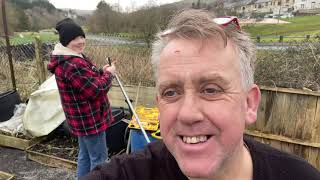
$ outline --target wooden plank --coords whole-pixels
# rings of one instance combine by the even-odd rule
[[[301,119],[301,116],[304,116],[304,112],[301,112],[301,109],[304,109],[304,107],[300,107],[304,105],[304,101],[300,101],[299,96],[300,95],[296,94],[280,93],[283,94],[281,95],[286,97],[286,102],[283,103],[284,108],[285,110],[281,113],[283,114],[282,127],[282,133],[278,135],[283,135],[283,136],[292,138],[296,138],[297,134],[302,134],[302,129],[298,129],[294,127],[299,127],[299,119]],[[301,135],[298,136],[301,137]]]
[[[289,100],[288,96],[285,93],[271,92],[269,97],[267,99],[267,103],[266,110],[268,115],[265,116],[268,118],[266,121],[267,122],[264,128],[263,132],[264,132],[277,135],[282,135],[284,132],[284,124],[287,118],[287,114],[289,106],[286,106]]]
[[[153,87],[145,87],[141,86],[138,95],[139,97],[137,105],[142,105],[146,107],[155,107],[155,88]],[[123,94],[119,86],[113,86],[108,94],[108,97],[112,106],[118,106],[127,107],[127,104],[125,103],[125,99]],[[137,95],[138,87],[136,86],[124,86],[125,91],[127,95],[131,100],[135,100]]]
[[[275,140],[271,140],[271,141],[276,142],[280,144],[278,149],[288,153],[293,153],[293,149],[292,144],[285,142]]]
[[[319,142],[320,144],[320,97],[316,99],[318,100],[317,101],[315,113],[313,124],[312,131],[312,140],[315,142]]]
[[[303,129],[302,125],[307,122],[309,121],[306,119],[305,118],[305,114],[304,112],[306,108],[306,101],[303,98],[308,98],[306,96],[302,96],[302,97],[297,94],[288,94],[289,96],[291,95],[291,101],[285,106],[289,106],[290,110],[287,112],[283,112],[288,115],[287,122],[285,125],[285,132],[283,135],[287,137],[290,137],[296,139],[302,139]],[[301,123],[301,119],[300,121],[301,118],[304,122]]]
[[[295,135],[290,137],[297,139],[320,143],[320,141],[315,141],[312,137],[312,130],[317,124],[316,125],[315,120],[317,105],[317,101],[318,97],[314,96],[304,95],[298,95],[298,101],[296,104],[298,111],[297,117],[298,117],[295,128]],[[290,123],[286,126],[290,127]]]
[[[273,107],[275,103],[274,100],[276,95],[277,94],[272,91],[268,91],[264,90],[262,92],[262,96],[264,97],[262,103],[264,104],[260,107],[264,109],[260,109],[262,110],[257,112],[263,114],[258,116],[260,118],[259,121],[264,121],[261,123],[257,122],[259,123],[257,125],[261,126],[256,130],[263,132],[269,132],[270,134],[271,130],[268,127],[269,121],[273,120],[272,119],[271,117],[273,113]]]
[[[300,94],[307,95],[318,96],[318,97],[320,96],[320,92],[314,91],[302,90],[298,89],[286,88],[273,87],[259,86],[261,90],[267,90],[277,92],[289,93],[294,94]]]
[[[319,153],[320,149],[318,148],[309,148],[305,153],[306,159],[309,159],[310,163],[315,164],[316,164],[316,160],[317,158],[314,158],[318,156],[319,157],[320,154]]]
[[[77,167],[77,163],[75,161],[71,161],[66,159],[61,158],[34,151],[29,150],[29,148],[26,150],[27,154],[27,158],[34,161],[38,162],[38,163],[52,167],[54,167],[61,168],[61,167],[73,170],[74,171],[76,171]]]
[[[262,133],[258,131],[255,131],[245,130],[245,134],[256,137],[258,137],[273,140],[275,140],[288,143],[295,144],[296,144],[309,147],[320,148],[320,143],[316,143],[303,141],[298,139],[294,139],[278,135]]]
[[[15,148],[17,149],[24,150],[28,147],[35,144],[40,142],[41,141],[45,139],[45,137],[30,139],[32,140],[21,139],[23,138],[17,138],[15,137],[2,134],[0,134],[0,146],[3,146]]]
[[[306,159],[308,159],[308,162],[318,169],[320,172],[320,149],[318,148],[309,148],[307,153],[306,155]]]
[[[1,171],[0,172],[0,180],[9,180],[13,179],[14,175]]]
[[[316,106],[314,119],[312,122],[312,129],[311,127],[312,135],[312,141],[315,142],[320,143],[320,99],[318,96]],[[312,148],[307,150],[306,155],[309,160],[310,163],[316,167],[320,167],[320,150],[318,149]],[[320,168],[318,168],[319,169],[320,171]]]
[[[255,140],[271,146],[279,150],[286,152],[290,154],[294,154],[298,156],[299,156],[307,161],[320,171],[320,148],[317,148],[293,143],[289,142],[279,141],[278,138],[269,139],[261,137],[259,137],[255,135],[247,134],[247,136],[249,136]],[[313,156],[308,156],[308,154],[304,153],[307,151],[311,151]]]
[[[282,146],[282,143],[284,142],[276,141],[275,141],[271,139],[269,139],[269,145],[277,149],[281,150]]]

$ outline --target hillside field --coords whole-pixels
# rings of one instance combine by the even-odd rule
[[[291,23],[285,24],[256,24],[244,25],[243,28],[246,32],[250,33],[252,37],[263,36],[261,37],[266,36],[273,37],[282,35],[283,36],[300,37],[304,37],[307,35],[311,35],[311,37],[320,36],[320,16],[304,16],[300,17],[295,17],[291,18],[281,19],[282,20],[290,22]]]

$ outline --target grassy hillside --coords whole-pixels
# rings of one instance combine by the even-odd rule
[[[10,39],[11,46],[12,45],[23,44],[27,43],[31,43],[35,41],[35,37],[37,36],[40,37],[41,41],[44,42],[54,42],[58,40],[58,35],[49,33],[43,33],[25,32],[21,32],[19,33],[15,33],[15,36],[12,36]]]
[[[253,36],[277,36],[281,35],[286,36],[295,36],[316,35],[320,35],[320,16],[305,16],[303,17],[297,17],[285,19],[281,19],[292,23],[286,24],[277,24],[267,25],[253,24],[244,26],[243,28]]]

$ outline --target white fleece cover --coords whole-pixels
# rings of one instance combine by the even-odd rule
[[[23,121],[24,129],[34,137],[38,137],[47,135],[55,129],[66,119],[63,111],[57,86],[54,74],[41,85],[38,90],[37,90],[30,95],[29,101],[25,110],[23,117]]]
[[[82,55],[77,53],[71,49],[64,46],[60,43],[59,43],[57,44],[56,44],[52,53],[52,55],[70,55],[77,56],[83,58],[83,56]]]

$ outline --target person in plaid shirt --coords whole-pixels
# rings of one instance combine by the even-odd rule
[[[85,35],[81,27],[75,23],[72,19],[67,18],[57,23],[56,28],[59,34],[60,43],[56,44],[51,56],[50,62],[48,65],[48,70],[55,75],[60,95],[62,105],[71,133],[78,137],[79,149],[77,175],[78,179],[86,174],[97,165],[105,161],[108,156],[105,131],[113,121],[112,112],[108,98],[106,94],[109,90],[112,84],[113,75],[115,71],[114,63],[110,66],[106,64],[102,69],[98,69],[83,53],[85,46]]]

